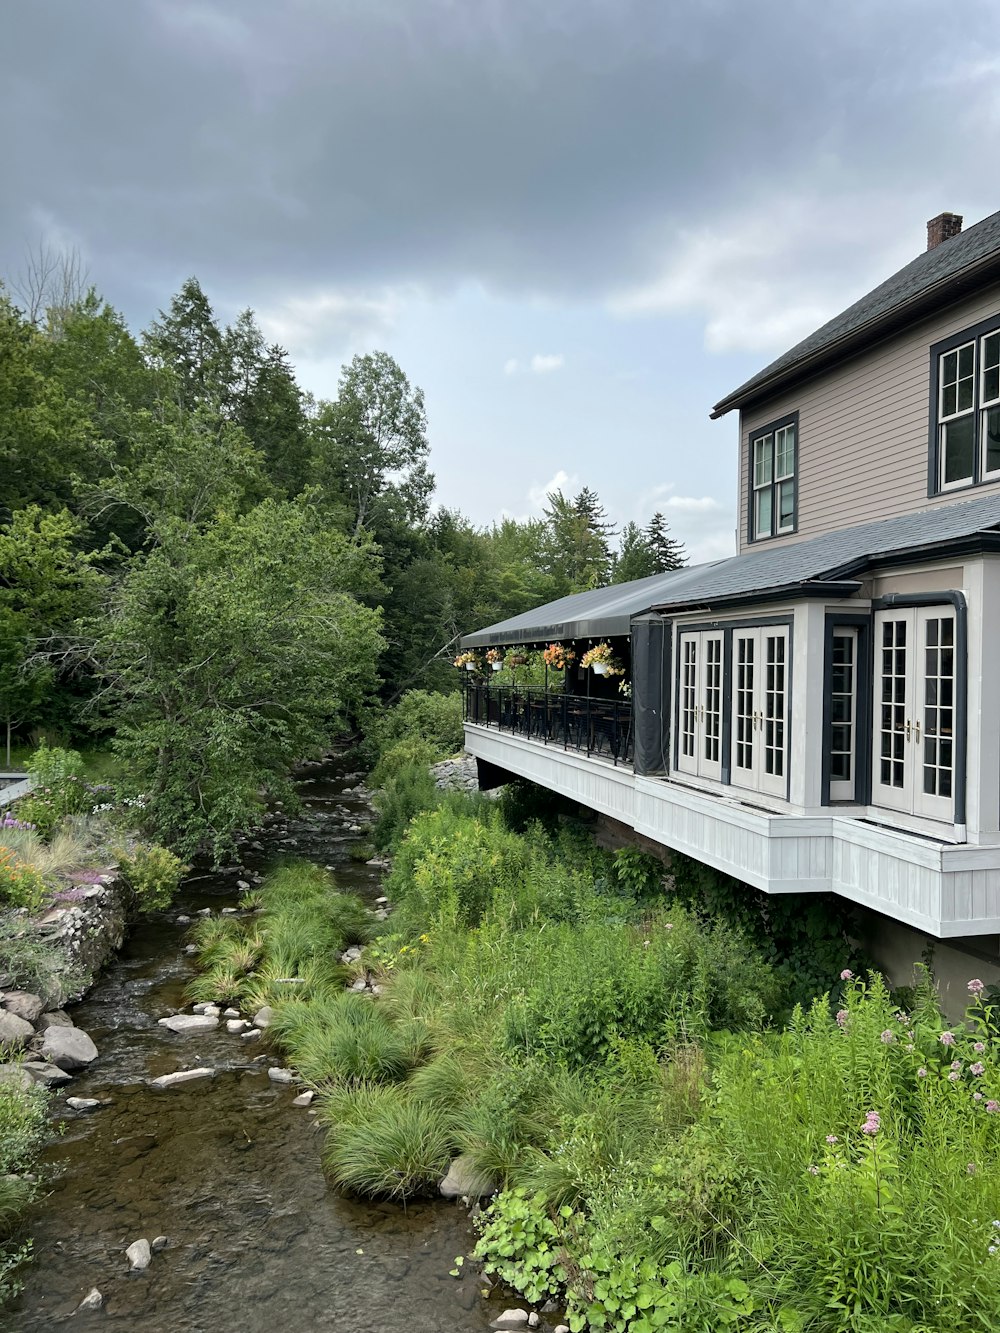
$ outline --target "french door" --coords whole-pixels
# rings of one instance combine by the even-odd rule
[[[876,652],[872,803],[906,813],[949,821],[953,820],[955,688],[955,614],[947,608],[878,611],[875,618]]]
[[[722,768],[723,676],[724,666],[723,657],[724,637],[722,632],[699,631],[682,634],[680,640],[680,689],[678,755],[678,769],[694,775],[721,780]]]
[[[784,797],[787,791],[788,681],[788,628],[776,626],[733,631],[732,748],[731,781],[735,785]]]

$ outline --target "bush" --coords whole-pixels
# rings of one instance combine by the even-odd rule
[[[46,886],[43,877],[35,867],[22,860],[8,847],[0,845],[0,905],[15,908],[25,908],[31,911],[37,910],[44,898]]]
[[[371,775],[371,781],[374,787],[382,790],[390,780],[396,778],[402,769],[411,765],[427,769],[437,760],[438,755],[433,746],[419,736],[410,736],[394,744],[383,752]]]
[[[443,694],[414,689],[405,692],[397,705],[373,720],[368,732],[368,744],[379,757],[401,741],[416,739],[424,742],[434,753],[434,759],[445,758],[461,750],[464,744],[464,735],[461,693]]]
[[[441,796],[426,765],[408,762],[400,768],[396,775],[388,780],[384,788],[375,796],[375,807],[378,815],[373,834],[374,845],[381,850],[392,849],[401,841],[411,820],[421,811],[433,808],[440,801]]]
[[[362,1088],[349,1098],[332,1097],[324,1111],[324,1121],[332,1126],[324,1155],[324,1165],[335,1182],[344,1188],[363,1195],[401,1200],[434,1191],[447,1171],[454,1149],[448,1115],[411,1097],[404,1087],[394,1086]]]
[[[176,894],[184,875],[191,869],[169,850],[156,844],[138,844],[131,852],[120,855],[119,861],[121,873],[131,892],[136,905],[140,911],[162,910],[168,907]]]
[[[20,819],[35,826],[40,836],[48,836],[63,819],[70,815],[80,814],[90,808],[90,796],[85,780],[85,766],[83,758],[77,751],[49,747],[43,742],[27,761],[27,770],[33,784],[31,793],[17,802],[17,814]]]

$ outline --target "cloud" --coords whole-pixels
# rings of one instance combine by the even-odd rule
[[[559,469],[548,482],[540,485],[536,484],[530,487],[527,493],[527,498],[531,511],[531,517],[540,517],[547,504],[547,498],[550,493],[560,491],[569,496],[576,492],[581,485],[579,475],[575,473],[570,474],[564,469]]]
[[[520,364],[516,358],[509,358],[504,364],[503,371],[504,375],[509,376],[516,374],[520,368]]]
[[[516,358],[511,358],[504,362],[503,375],[510,376],[525,372],[536,375],[547,374],[563,368],[566,358],[561,354],[544,354],[536,353],[527,362],[523,363]]]
[[[295,357],[312,360],[370,344],[392,330],[410,293],[387,289],[377,293],[368,293],[328,290],[307,295],[291,296],[258,310],[258,320],[266,337],[287,349]]]

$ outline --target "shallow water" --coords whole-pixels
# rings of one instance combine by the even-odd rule
[[[290,1105],[299,1088],[270,1083],[266,1070],[281,1059],[224,1031],[177,1036],[158,1026],[157,1019],[178,1009],[195,964],[183,951],[185,928],[174,923],[176,914],[236,904],[235,873],[191,878],[173,911],[134,929],[122,954],[72,1016],[96,1041],[101,1056],[90,1070],[56,1093],[55,1109],[66,1128],[46,1154],[54,1173],[50,1192],[28,1219],[37,1257],[26,1273],[25,1289],[3,1326],[25,1333],[56,1327],[71,1316],[74,1331],[110,1326],[149,1333],[271,1333],[282,1326],[352,1333],[426,1333],[482,1331],[497,1311],[482,1301],[475,1276],[450,1277],[456,1255],[469,1251],[474,1239],[464,1208],[448,1204],[376,1205],[343,1197],[327,1186],[320,1168],[321,1133],[307,1110]],[[371,901],[380,893],[378,871],[348,859],[356,840],[347,827],[367,814],[337,765],[301,787],[308,809],[304,819],[263,835],[264,852],[247,852],[246,866],[261,866],[274,851],[308,856],[334,866],[339,885]],[[144,1274],[129,1274],[124,1250],[134,1239],[160,1236],[170,1241]],[[214,1078],[156,1092],[144,1084],[150,1076],[203,1065],[215,1068]],[[111,1105],[77,1117],[63,1105],[64,1095],[109,1098]],[[103,1310],[73,1314],[79,1302],[95,1286],[104,1294]]]

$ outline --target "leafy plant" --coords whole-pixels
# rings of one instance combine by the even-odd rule
[[[122,853],[119,858],[120,871],[133,896],[134,901],[141,911],[163,910],[170,905],[178,890],[183,877],[190,868],[169,850],[159,845],[139,843],[128,853]]]

